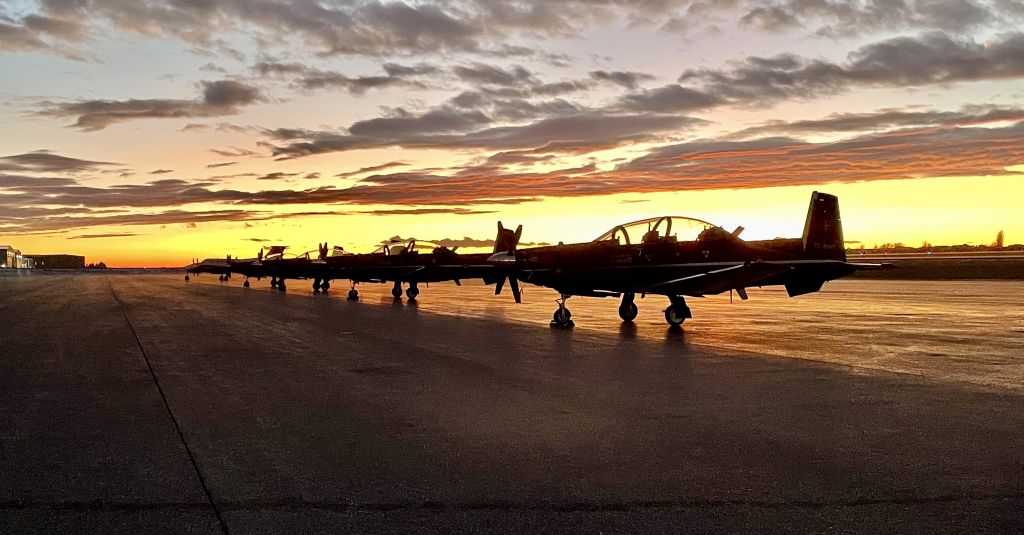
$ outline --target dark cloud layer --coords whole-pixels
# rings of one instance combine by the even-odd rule
[[[741,20],[742,25],[776,32],[808,27],[819,35],[830,37],[848,37],[877,32],[913,29],[942,30],[949,32],[961,32],[1000,22],[1000,14],[1008,12],[1001,1],[963,0],[872,0],[857,1],[836,0],[774,0],[770,2],[748,2]]]
[[[301,63],[282,63],[270,61],[261,61],[252,66],[252,70],[263,77],[290,77],[295,85],[304,89],[340,89],[356,95],[364,93],[369,90],[390,87],[409,87],[426,88],[427,84],[423,77],[436,74],[440,71],[438,67],[426,64],[408,65],[386,63],[381,67],[385,70],[385,75],[363,76],[349,76],[337,71],[317,69]]]
[[[919,111],[897,110],[884,110],[872,113],[840,113],[832,114],[823,119],[792,121],[774,121],[758,126],[745,129],[732,135],[733,138],[743,138],[785,135],[797,135],[843,133],[858,133],[868,131],[879,131],[897,128],[933,126],[967,126],[1009,121],[1024,121],[1024,109],[1016,108],[1001,108],[989,106],[971,106],[958,111],[943,111],[929,110]]]
[[[427,122],[427,114],[396,120],[376,120],[360,123],[348,133],[277,130],[270,134],[280,141],[302,140],[272,147],[274,155],[291,158],[326,153],[378,147],[397,146],[409,148],[514,150],[519,149],[547,149],[566,152],[583,153],[651,139],[659,133],[680,131],[701,122],[686,116],[650,114],[620,114],[593,112],[569,116],[545,118],[525,125],[497,126],[461,133],[450,133],[453,129],[470,127],[477,119],[482,125],[487,122],[475,113],[469,116],[445,114]]]
[[[202,95],[196,100],[156,99],[133,99],[120,101],[106,100],[89,100],[66,103],[48,103],[40,113],[47,116],[64,117],[76,117],[76,121],[72,126],[87,131],[101,130],[115,123],[138,119],[155,118],[185,118],[221,116],[237,113],[240,108],[262,100],[261,92],[255,87],[235,80],[201,81]]]
[[[682,74],[679,81],[685,84],[696,84],[706,93],[744,103],[765,102],[793,98],[810,98],[843,92],[859,86],[899,87],[1020,78],[1024,76],[1024,32],[1004,34],[987,43],[935,33],[917,37],[898,37],[867,45],[850,53],[847,63],[841,64],[789,55],[782,55],[769,58],[751,57],[729,70],[704,69],[688,70]]]
[[[37,151],[28,153],[0,157],[0,171],[33,172],[71,172],[91,170],[99,167],[117,165],[116,163],[86,160],[63,156],[47,151]]]

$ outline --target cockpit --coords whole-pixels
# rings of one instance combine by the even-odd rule
[[[594,242],[611,241],[626,245],[686,241],[692,241],[696,240],[709,229],[719,228],[710,223],[697,219],[679,216],[663,216],[636,221],[617,226],[597,238]]]
[[[382,243],[373,253],[388,256],[398,256],[396,255],[424,252],[434,252],[442,249],[447,250],[447,248],[430,242],[422,241],[413,238],[408,240],[396,239],[392,239]]]

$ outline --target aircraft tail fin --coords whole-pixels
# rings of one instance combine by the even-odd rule
[[[495,239],[493,253],[503,252],[514,253],[522,234],[522,225],[519,225],[515,231],[504,228],[500,220],[498,223],[498,232]]]
[[[837,196],[813,191],[803,234],[803,246],[805,253],[809,258],[839,260],[846,261],[845,247],[838,201]]]

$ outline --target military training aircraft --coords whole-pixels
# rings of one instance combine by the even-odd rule
[[[371,254],[351,254],[339,247],[329,250],[327,243],[319,244],[316,260],[309,253],[285,258],[285,246],[276,246],[252,259],[209,259],[186,266],[186,273],[218,273],[224,281],[233,273],[256,278],[271,277],[271,286],[285,291],[285,279],[313,279],[313,292],[328,291],[332,280],[350,280],[349,300],[358,300],[357,283],[395,283],[391,294],[400,300],[404,283],[406,298],[416,300],[420,283],[480,279],[487,284],[495,284],[495,295],[500,294],[507,281],[516,302],[521,302],[520,281],[554,289],[560,296],[551,324],[556,327],[574,326],[566,300],[573,296],[620,297],[619,316],[627,323],[637,318],[636,295],[664,295],[670,300],[663,317],[673,327],[693,317],[685,299],[734,291],[745,301],[748,288],[782,284],[791,297],[819,291],[824,283],[860,270],[885,269],[889,264],[847,263],[837,197],[814,191],[801,238],[746,241],[740,238],[743,226],[731,232],[700,219],[674,216],[655,217],[617,226],[590,242],[517,249],[523,230],[521,224],[514,232],[499,223],[492,253],[459,255],[455,249],[398,238],[386,241]]]
[[[514,250],[522,234],[521,225],[515,232],[503,228],[499,222],[493,253],[459,254],[453,249],[412,239],[406,241],[396,237],[386,241],[374,252],[367,254],[351,254],[327,259],[328,272],[337,279],[347,278],[353,283],[348,295],[349,300],[358,300],[358,292],[354,286],[361,282],[393,282],[392,295],[398,300],[402,295],[402,283],[408,284],[405,294],[408,299],[415,300],[419,294],[419,283],[451,281],[460,286],[462,280],[481,279],[489,283],[503,281],[505,268],[489,263],[490,256],[499,251]],[[516,288],[517,302],[519,293]]]
[[[747,299],[746,288],[783,284],[791,297],[818,291],[826,281],[837,279],[858,270],[881,269],[889,265],[847,263],[837,197],[825,193],[813,192],[802,238],[749,241],[739,238],[743,226],[732,232],[704,221],[683,217],[658,217],[617,226],[591,242],[497,252],[489,258],[493,264],[507,266],[510,279],[554,289],[561,295],[551,325],[559,327],[572,327],[571,313],[564,303],[570,296],[621,297],[619,315],[623,321],[630,322],[639,314],[634,296],[663,295],[669,297],[669,305],[664,311],[665,320],[674,327],[693,316],[684,298],[734,291],[743,299]]]

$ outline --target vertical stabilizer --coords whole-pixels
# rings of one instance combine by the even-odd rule
[[[845,248],[837,196],[813,191],[803,234],[803,247],[808,258],[823,259],[846,260]]]

